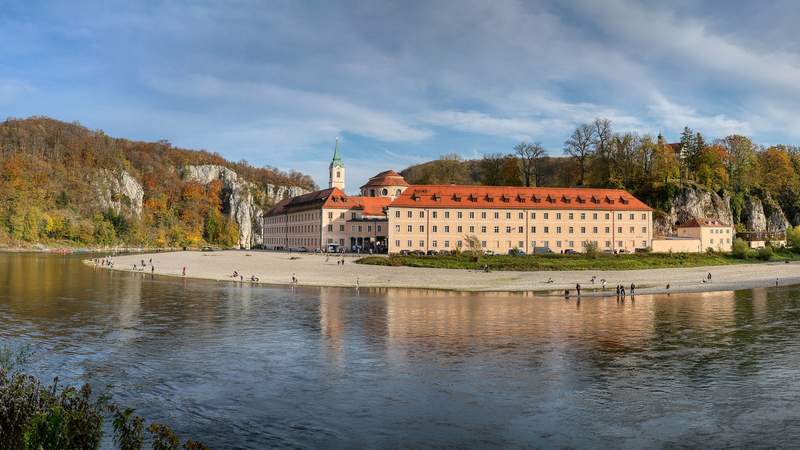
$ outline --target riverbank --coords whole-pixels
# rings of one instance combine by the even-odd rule
[[[343,266],[337,258],[314,254],[255,251],[177,252],[127,255],[114,257],[114,270],[133,271],[134,264],[153,259],[153,274],[180,277],[185,266],[187,278],[237,282],[232,277],[234,270],[243,275],[246,281],[254,274],[261,284],[291,284],[293,273],[299,286],[386,288],[407,288],[487,292],[496,291],[527,292],[534,291],[544,295],[562,295],[565,288],[573,291],[577,282],[583,287],[583,296],[614,295],[614,286],[620,283],[628,287],[635,282],[639,294],[724,291],[781,285],[800,284],[800,262],[740,264],[724,266],[636,270],[584,270],[528,272],[510,271],[496,271],[485,273],[481,271],[406,267],[396,267],[355,264],[356,257],[345,256]],[[607,289],[602,291],[601,279],[606,279]],[[712,282],[707,282],[708,273],[712,274]],[[145,273],[152,273],[149,266]]]

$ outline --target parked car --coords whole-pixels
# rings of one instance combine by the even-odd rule
[[[579,253],[573,249],[565,249],[563,253],[567,255],[573,255]]]
[[[547,247],[534,247],[533,254],[551,254],[554,252]]]
[[[428,250],[427,253],[428,256],[436,256],[438,253],[438,251],[436,250]]]
[[[519,249],[509,249],[508,251],[508,255],[513,256],[525,256],[526,254],[527,253],[523,250]]]
[[[495,254],[495,252],[491,250],[486,250],[485,252],[484,250],[484,255],[487,256],[494,256]]]

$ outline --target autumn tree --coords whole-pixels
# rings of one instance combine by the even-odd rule
[[[521,142],[514,147],[514,151],[520,163],[520,169],[524,186],[528,187],[537,185],[537,179],[539,162],[546,152],[539,142],[533,143]]]
[[[575,159],[579,167],[579,176],[578,185],[582,187],[585,183],[585,177],[587,170],[587,166],[589,159],[593,153],[594,133],[595,133],[593,125],[589,124],[582,124],[576,128],[568,139],[564,142],[564,153]]]

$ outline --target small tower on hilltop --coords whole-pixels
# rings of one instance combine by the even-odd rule
[[[335,187],[343,191],[345,190],[345,168],[340,156],[338,138],[336,140],[333,158],[329,167],[329,188],[333,188]]]

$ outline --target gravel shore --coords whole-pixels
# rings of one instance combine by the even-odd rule
[[[343,265],[338,264],[340,258],[314,254],[254,251],[174,252],[117,256],[114,260],[114,270],[132,271],[134,264],[153,259],[154,274],[181,277],[184,266],[188,278],[218,280],[234,282],[232,275],[234,270],[243,275],[247,284],[251,275],[255,275],[262,284],[291,284],[294,275],[299,286],[360,287],[439,289],[463,291],[535,291],[543,294],[562,295],[565,288],[574,292],[576,282],[582,285],[582,296],[613,295],[616,284],[624,284],[628,290],[631,283],[636,283],[636,294],[725,291],[780,285],[800,284],[800,263],[764,263],[706,267],[608,271],[550,271],[528,272],[499,271],[487,273],[481,271],[378,266],[354,264],[356,257],[345,256]],[[607,289],[602,291],[602,279],[607,280]],[[711,282],[707,282],[708,273],[712,274]],[[149,266],[145,273],[152,273]],[[597,279],[591,284],[592,275]]]

